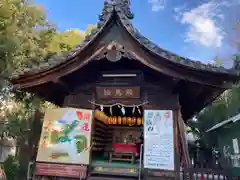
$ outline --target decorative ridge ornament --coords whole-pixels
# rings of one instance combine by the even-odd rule
[[[111,4],[118,13],[119,9],[128,19],[133,19],[134,17],[133,13],[131,12],[130,5],[130,0],[108,0],[104,2],[108,2],[106,3]]]
[[[112,43],[108,45],[106,54],[106,58],[110,61],[112,62],[116,62],[120,60],[122,56],[122,54],[121,49],[122,49],[121,45],[115,42],[112,42]]]

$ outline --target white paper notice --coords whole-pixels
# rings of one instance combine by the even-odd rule
[[[154,169],[173,170],[174,170],[174,146],[173,123],[173,112],[170,110],[144,110],[144,168]]]
[[[239,154],[239,149],[238,140],[239,139],[235,138],[231,140],[233,141],[233,146],[234,152],[235,154]]]

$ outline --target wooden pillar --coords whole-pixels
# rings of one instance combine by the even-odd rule
[[[178,116],[177,121],[179,136],[179,141],[180,149],[181,155],[180,153],[181,159],[181,164],[186,167],[190,167],[191,165],[191,164],[188,148],[188,143],[186,139],[185,132],[184,122],[182,118],[181,109],[179,108]]]
[[[179,112],[180,111],[177,110],[173,111],[173,122],[174,138],[174,157],[175,163],[174,161],[175,165],[175,180],[179,180],[180,178],[180,153],[179,148],[180,150],[179,138],[178,121]]]

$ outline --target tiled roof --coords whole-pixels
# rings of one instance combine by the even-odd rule
[[[89,45],[93,42],[100,32],[104,31],[104,27],[114,14],[117,15],[122,24],[131,35],[143,46],[148,50],[162,58],[170,61],[184,67],[191,68],[196,70],[212,72],[216,72],[226,74],[235,75],[239,75],[239,71],[235,69],[227,69],[222,67],[218,67],[210,64],[204,64],[198,61],[194,61],[177,55],[161,48],[157,45],[153,43],[145,37],[138,32],[133,26],[131,22],[133,15],[130,10],[130,0],[109,0],[104,2],[104,7],[102,13],[99,17],[99,21],[97,25],[97,28],[92,30],[90,34],[86,36],[85,40],[78,45],[70,51],[64,53],[60,56],[55,56],[51,58],[45,63],[38,65],[33,65],[32,67],[19,70],[12,75],[12,79],[17,79],[23,76],[27,76],[48,70],[58,65],[62,64],[78,55]]]

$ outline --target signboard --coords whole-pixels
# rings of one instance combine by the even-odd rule
[[[90,146],[91,127],[92,121],[92,110],[77,109],[71,108],[61,108],[57,109],[46,109],[43,125],[38,151],[37,158],[37,162],[44,162],[74,164],[82,164],[87,165],[89,164]]]
[[[174,145],[173,116],[173,112],[170,110],[145,110],[144,113],[144,168],[152,169],[173,170],[174,170]]]
[[[54,164],[48,163],[36,163],[36,170],[35,174],[38,176],[52,176],[61,177],[78,178],[86,178],[87,166],[75,165]]]
[[[97,97],[101,99],[118,98],[140,98],[140,87],[97,87],[96,89]]]

